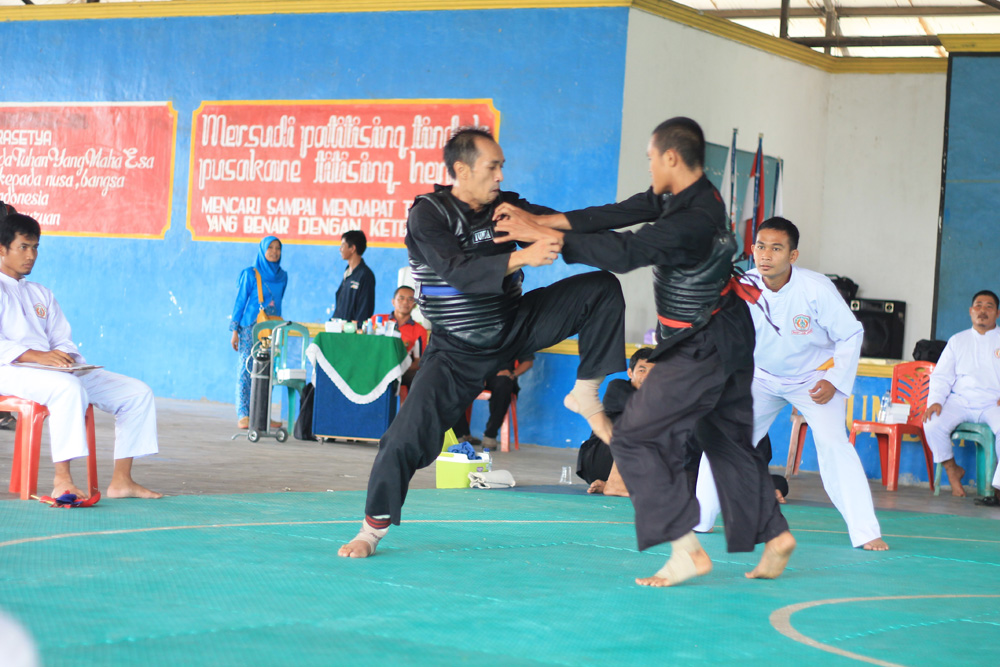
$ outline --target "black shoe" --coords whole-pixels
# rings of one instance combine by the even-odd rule
[[[982,506],[995,507],[1000,507],[1000,499],[996,496],[987,496],[983,497],[974,499],[974,504]]]
[[[9,430],[13,431],[16,430],[16,419],[12,416],[8,416],[0,419],[0,429],[5,430]]]

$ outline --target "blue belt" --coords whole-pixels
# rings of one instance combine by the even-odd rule
[[[421,294],[431,296],[454,296],[462,294],[460,291],[450,286],[444,285],[446,286],[421,286]]]

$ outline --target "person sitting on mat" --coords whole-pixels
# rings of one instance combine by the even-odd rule
[[[924,416],[924,433],[935,462],[942,464],[950,482],[953,496],[966,496],[961,481],[965,471],[954,460],[951,432],[962,422],[977,422],[987,424],[1000,445],[1000,331],[997,327],[999,299],[993,291],[983,290],[975,294],[969,312],[973,327],[951,336],[931,375],[926,410]],[[994,495],[975,500],[977,504],[1000,507],[1000,500]],[[994,488],[1000,489],[1000,466],[991,483]]]
[[[77,487],[72,480],[69,460],[89,455],[84,416],[90,404],[115,415],[116,426],[114,470],[106,493],[109,498],[159,498],[163,495],[140,485],[131,477],[133,457],[158,453],[155,406],[152,390],[141,381],[97,368],[81,375],[44,368],[30,368],[16,365],[19,361],[62,370],[85,362],[71,338],[71,328],[51,290],[26,279],[36,262],[41,232],[39,223],[31,217],[15,213],[0,219],[0,393],[33,401],[48,407],[52,455],[55,466],[52,497],[71,492],[81,498],[90,498],[90,493]]]
[[[611,448],[592,432],[590,438],[581,444],[578,455],[576,474],[590,484],[587,493],[628,497],[628,492],[614,463]],[[640,348],[631,356],[627,372],[628,379],[615,379],[609,382],[602,400],[606,413],[613,423],[623,412],[628,401],[642,385],[649,371],[655,364],[648,360],[654,349],[650,347]]]

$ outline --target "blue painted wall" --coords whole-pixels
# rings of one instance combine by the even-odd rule
[[[995,121],[1000,104],[1000,54],[958,54],[951,55],[948,98],[946,175],[941,236],[940,267],[937,295],[935,338],[944,339],[971,326],[968,311],[973,295],[982,288],[1000,293],[1000,285],[995,268],[1000,251],[1000,238],[998,234],[1000,202],[1000,138]]]
[[[33,278],[54,290],[74,328],[74,337],[89,360],[147,381],[159,396],[233,402],[236,359],[227,329],[239,271],[252,263],[257,247],[249,243],[193,242],[185,226],[192,113],[203,100],[492,98],[501,115],[500,140],[507,156],[506,187],[536,202],[563,209],[614,200],[616,192],[628,9],[624,8],[375,13],[13,22],[0,24],[0,42],[31,46],[5,49],[0,102],[95,102],[170,101],[179,113],[171,227],[163,241],[46,236]],[[335,246],[286,245],[282,262],[290,277],[283,315],[301,321],[324,321],[345,267]],[[405,264],[404,249],[372,247],[364,257],[376,274],[378,307],[387,311],[398,268]],[[527,288],[543,285],[578,271],[561,264],[528,272]]]

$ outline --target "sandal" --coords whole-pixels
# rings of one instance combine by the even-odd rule
[[[1000,498],[994,495],[995,496],[987,496],[975,499],[973,503],[980,506],[995,507],[1000,507]]]

